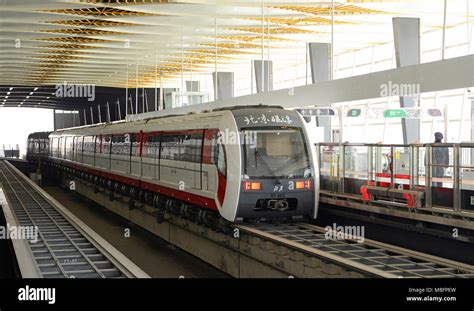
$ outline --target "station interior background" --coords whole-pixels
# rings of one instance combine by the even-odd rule
[[[331,42],[331,13],[329,9],[311,14],[295,6],[283,12],[281,8],[266,7],[264,17],[265,35],[261,37],[261,28],[248,26],[249,19],[243,19],[241,29],[235,30],[218,24],[226,24],[226,18],[215,18],[216,27],[199,27],[194,29],[196,37],[203,31],[217,43],[231,33],[244,30],[247,35],[243,44],[252,44],[254,48],[238,50],[234,54],[220,55],[214,60],[211,54],[208,61],[197,65],[192,63],[196,58],[190,58],[182,52],[190,48],[186,40],[193,40],[189,29],[176,29],[176,57],[181,59],[182,68],[163,78],[163,87],[185,89],[184,81],[200,81],[200,92],[207,92],[209,102],[214,100],[212,72],[217,71],[234,71],[234,97],[257,93],[253,82],[252,61],[261,59],[273,61],[273,90],[291,88],[311,83],[311,71],[306,47],[309,42]],[[444,18],[443,14],[444,0],[417,0],[413,1],[349,1],[336,8],[334,18],[334,45],[333,78],[338,79],[396,68],[392,21],[391,16],[421,17],[421,64],[443,59],[442,47]],[[434,132],[445,132],[445,142],[458,142],[471,141],[471,108],[473,97],[470,89],[458,89],[447,91],[421,94],[419,104],[421,108],[439,108],[443,113],[442,117],[421,116],[421,143],[431,142]],[[395,118],[346,117],[348,108],[370,109],[375,108],[399,108],[399,96],[393,96],[352,102],[334,103],[332,107],[343,110],[342,126],[344,127],[342,141],[391,144],[402,143],[401,119]],[[26,137],[30,132],[53,130],[53,111],[48,109],[2,107],[0,97],[0,143],[6,145],[19,143],[22,155],[26,152]],[[472,54],[474,3],[468,0],[449,0],[447,8],[445,42],[445,59]],[[129,88],[137,87],[133,81],[139,80],[139,87],[157,87],[158,80],[144,76],[146,67],[156,61],[154,55],[139,55],[129,60]],[[126,64],[102,84],[124,85]],[[333,129],[341,128],[340,119],[334,118]],[[254,18],[251,25],[262,22],[262,18]],[[356,5],[359,11],[349,10],[351,5]],[[137,63],[139,67],[138,76],[134,76]],[[258,6],[246,9],[259,11]],[[226,10],[226,7],[219,7],[215,10]],[[215,43],[216,52],[221,51]]]

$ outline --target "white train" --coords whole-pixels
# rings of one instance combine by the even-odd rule
[[[49,155],[46,162],[50,166],[61,169],[71,174],[117,193],[131,197],[130,202],[145,201],[153,205],[160,211],[177,209],[181,213],[190,213],[202,218],[218,215],[231,222],[253,219],[288,218],[304,216],[316,219],[319,193],[319,183],[313,143],[306,132],[305,121],[298,112],[275,107],[258,106],[256,107],[232,108],[203,113],[164,117],[130,122],[119,122],[80,127],[56,131],[49,134]],[[36,154],[35,150],[27,150],[32,154]]]

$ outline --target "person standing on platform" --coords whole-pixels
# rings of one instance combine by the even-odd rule
[[[448,147],[432,146],[432,177],[437,178],[441,178],[445,177],[445,173],[446,169],[449,165],[449,151]],[[441,144],[444,137],[442,133],[437,132],[434,134],[435,138],[434,144]],[[433,182],[433,187],[442,187],[443,183],[441,182]]]

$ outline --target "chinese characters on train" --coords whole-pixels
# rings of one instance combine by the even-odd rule
[[[288,116],[273,115],[267,116],[266,114],[262,114],[258,116],[249,115],[244,117],[244,121],[246,125],[255,124],[262,124],[273,123],[289,125],[293,123],[293,120]]]

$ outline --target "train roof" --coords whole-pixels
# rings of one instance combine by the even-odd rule
[[[248,111],[253,111],[256,109],[276,109],[287,110],[281,106],[273,105],[264,105],[260,104],[258,105],[235,106],[219,108],[211,110],[207,110],[197,113],[192,112],[185,114],[171,114],[160,116],[146,118],[146,119],[130,121],[124,120],[116,121],[108,123],[101,123],[56,130],[53,134],[57,134],[66,135],[71,134],[78,135],[91,135],[116,133],[123,129],[123,132],[135,131],[137,132],[149,126],[161,124],[167,124],[175,122],[185,122],[198,120],[203,121],[207,120],[210,121],[227,112],[237,113],[239,115]]]
[[[43,139],[48,138],[51,132],[49,131],[46,131],[42,132],[35,132],[28,135],[28,139]]]

